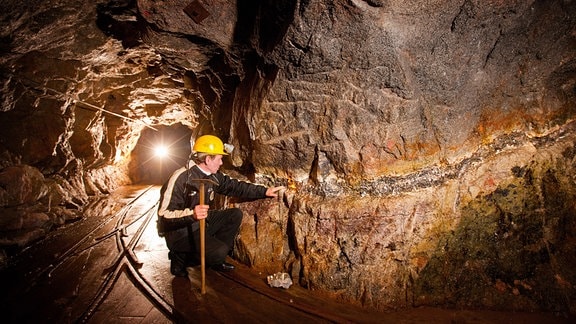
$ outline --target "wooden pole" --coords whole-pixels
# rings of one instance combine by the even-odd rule
[[[200,230],[200,234],[201,264],[201,294],[205,294],[206,292],[205,266],[205,219],[199,219]],[[205,195],[205,189],[204,182],[200,181],[200,205],[204,205]]]

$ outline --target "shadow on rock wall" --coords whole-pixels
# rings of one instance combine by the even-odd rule
[[[490,194],[473,200],[462,209],[462,217],[458,226],[439,241],[437,250],[415,282],[415,305],[447,305],[470,308],[488,308],[500,310],[543,310],[561,313],[574,313],[576,305],[576,257],[576,218],[576,194],[572,179],[574,147],[563,151],[564,160],[559,159],[556,166],[532,164],[524,168],[517,167],[512,170],[515,176],[513,181]],[[560,164],[567,161],[567,165]]]

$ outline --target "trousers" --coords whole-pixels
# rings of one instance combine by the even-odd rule
[[[208,266],[224,263],[226,257],[233,247],[234,241],[238,233],[242,218],[242,211],[236,207],[222,210],[209,210],[206,220],[205,251],[205,261]],[[193,231],[190,225],[189,227],[167,232],[165,236],[166,243],[170,252],[182,255],[186,255],[186,259],[200,265],[200,230]]]

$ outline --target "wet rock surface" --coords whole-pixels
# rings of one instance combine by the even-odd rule
[[[214,0],[190,1],[4,1],[0,5],[0,88],[0,225],[1,263],[7,266],[19,251],[78,222],[90,221],[106,207],[97,203],[120,186],[145,179],[161,182],[162,177],[146,176],[142,170],[153,171],[145,154],[146,134],[170,127],[190,130],[182,138],[210,132],[237,146],[225,171],[256,182],[288,186],[280,200],[240,203],[246,217],[235,249],[236,260],[258,271],[289,273],[301,287],[325,293],[340,300],[380,310],[425,305],[554,312],[561,315],[575,314],[574,229],[574,113],[576,108],[575,21],[573,1],[498,2],[462,1],[261,1],[249,4]]]

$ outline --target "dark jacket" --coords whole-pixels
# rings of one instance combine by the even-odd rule
[[[227,196],[231,196],[248,199],[257,199],[266,197],[267,187],[231,178],[220,171],[215,174],[207,175],[196,165],[192,162],[189,162],[188,167],[183,167],[173,173],[170,178],[163,186],[160,193],[160,201],[158,211],[158,225],[160,234],[181,228],[191,225],[193,230],[197,230],[199,226],[198,222],[193,219],[194,207],[200,203],[199,191],[200,185],[197,179],[208,179],[216,183],[205,182],[205,200],[204,204],[211,205],[215,197],[215,193]]]

